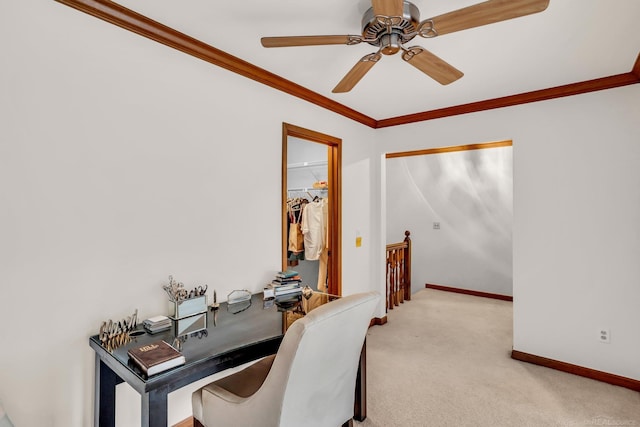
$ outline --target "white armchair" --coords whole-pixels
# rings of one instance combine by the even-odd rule
[[[243,370],[205,386],[192,394],[192,402],[195,426],[215,427],[300,427],[336,427],[350,423],[354,413],[355,384],[360,355],[370,321],[380,298],[377,293],[370,292],[348,296],[319,307],[293,323],[286,333],[276,355],[265,358]]]

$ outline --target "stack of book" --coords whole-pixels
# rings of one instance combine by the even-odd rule
[[[301,284],[301,278],[298,272],[290,270],[278,272],[275,277],[272,281],[271,286],[273,289],[275,297],[288,294],[299,293],[302,291]]]
[[[144,329],[151,334],[153,334],[170,329],[172,325],[171,319],[166,316],[156,316],[145,320],[143,324]]]

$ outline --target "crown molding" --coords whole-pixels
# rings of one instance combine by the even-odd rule
[[[570,96],[640,83],[640,75],[635,74],[640,70],[632,72],[575,83],[539,90],[503,97],[486,100],[418,113],[379,120],[376,127],[381,128],[406,124],[441,118],[493,109],[500,108]]]
[[[346,106],[275,74],[261,68],[149,18],[110,0],[54,0],[56,1],[157,42],[173,48],[200,59],[304,100],[373,128],[378,124],[376,120]]]
[[[497,98],[406,115],[379,120],[375,119],[313,91],[216,48],[109,0],[54,0],[120,27],[185,53],[316,105],[372,128],[376,129],[401,125],[506,107],[603,90],[640,83],[640,53],[630,72],[586,81]]]

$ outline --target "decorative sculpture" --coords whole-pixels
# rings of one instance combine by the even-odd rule
[[[133,314],[117,322],[115,322],[110,319],[102,323],[99,333],[99,338],[102,345],[110,352],[123,345],[131,341],[131,336],[137,325],[137,318],[138,310],[136,309]]]

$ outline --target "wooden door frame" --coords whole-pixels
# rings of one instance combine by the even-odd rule
[[[287,269],[287,216],[286,207],[287,195],[287,145],[289,136],[327,145],[328,149],[328,176],[329,190],[328,194],[329,204],[329,237],[330,259],[328,273],[328,279],[329,285],[328,290],[329,294],[342,295],[342,289],[341,279],[342,275],[342,241],[341,237],[342,233],[342,205],[341,201],[342,183],[341,178],[342,140],[338,138],[287,123],[283,123],[282,130],[282,198],[281,202],[282,210],[281,216],[282,226],[282,267],[283,271]]]

